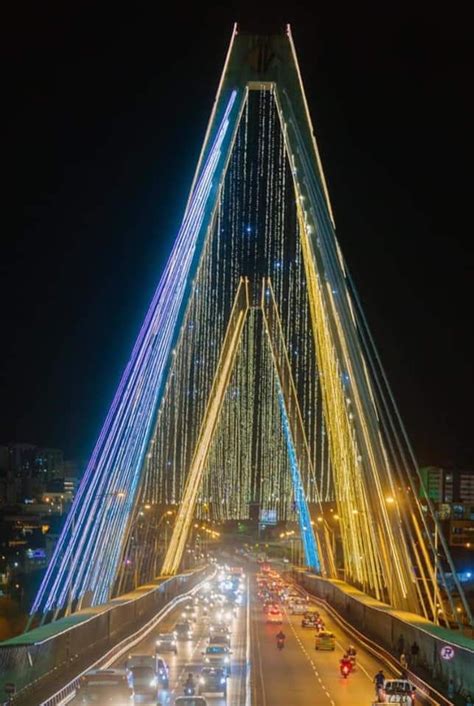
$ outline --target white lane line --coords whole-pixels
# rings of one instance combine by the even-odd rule
[[[262,662],[260,640],[258,627],[255,627],[254,634],[256,639],[255,640],[257,644],[257,649],[256,651],[258,655],[260,669],[259,670],[260,682],[262,691],[263,703],[258,706],[266,706],[267,700],[266,702],[266,697],[264,681],[263,676],[263,666]]]
[[[247,574],[247,595],[246,618],[246,672],[245,695],[245,706],[251,706],[251,664],[250,641],[250,586],[249,584],[250,580]]]
[[[320,610],[326,614],[326,619],[330,619],[333,623],[337,624],[329,613],[322,608],[317,601],[312,598],[311,594],[305,591],[304,594],[300,586],[295,586],[300,593],[308,598],[310,603]],[[368,672],[358,658],[356,662],[356,667],[360,667],[371,683],[373,682],[373,678]],[[344,654],[346,650],[340,643],[336,641],[336,643]],[[342,631],[340,632],[345,632],[344,629],[339,626],[337,627]]]
[[[316,665],[307,650],[296,631],[290,618],[287,612],[286,607],[284,607],[285,612],[287,620],[294,635],[296,639],[299,644],[302,651],[308,660],[312,667],[314,673],[323,690],[328,698],[331,706],[336,706],[334,701],[330,693],[327,688],[322,681],[322,680]]]

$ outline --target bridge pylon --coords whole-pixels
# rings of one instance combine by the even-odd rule
[[[322,501],[336,503],[346,580],[391,606],[447,622],[460,618],[445,571],[450,572],[467,622],[473,620],[433,507],[423,496],[418,467],[336,235],[334,217],[290,28],[278,35],[263,36],[241,33],[235,25],[179,233],[31,612],[57,616],[69,606],[79,606],[87,594],[93,606],[108,601],[126,564],[135,561],[129,550],[137,513],[147,505],[164,504],[177,507],[176,520],[162,569],[167,575],[177,571],[194,514],[212,507],[217,519],[243,516],[254,499],[283,518],[298,515],[307,564],[322,575],[335,576],[336,567]],[[322,530],[314,531],[307,503],[320,507]]]

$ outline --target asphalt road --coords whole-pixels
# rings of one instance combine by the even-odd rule
[[[345,680],[339,673],[339,661],[351,640],[323,609],[317,608],[324,618],[327,628],[336,635],[336,648],[334,652],[316,651],[314,647],[315,630],[301,628],[301,616],[292,616],[285,612],[283,626],[267,624],[257,593],[255,579],[252,575],[249,580],[250,600],[248,594],[233,621],[232,645],[232,671],[228,683],[227,702],[223,697],[207,696],[210,706],[250,706],[246,700],[247,676],[247,650],[249,641],[251,671],[250,675],[251,706],[370,706],[374,699],[373,676],[382,665],[357,644],[357,669]],[[202,652],[206,644],[209,619],[201,615],[196,621],[193,640],[178,642],[178,654],[162,653],[170,668],[170,689],[160,693],[160,703],[164,706],[173,706],[175,698],[183,693],[183,685],[188,673],[192,672],[196,679],[203,664]],[[130,651],[134,654],[154,654],[156,633],[169,631],[181,619],[182,605],[166,617],[150,635]],[[275,636],[281,627],[286,635],[285,648],[277,651]],[[123,669],[126,660],[125,656],[111,666]],[[393,676],[384,669],[386,677]],[[141,701],[142,706],[148,706],[147,702]]]
[[[315,629],[301,628],[301,615],[291,616],[285,612],[283,626],[266,624],[261,604],[256,598],[256,585],[252,580],[251,589],[251,653],[252,675],[252,706],[370,706],[374,700],[373,676],[383,666],[356,644],[357,654],[356,670],[345,680],[340,675],[339,662],[351,640],[320,607],[315,606],[323,616],[326,626],[336,637],[336,651],[315,651]],[[277,651],[275,635],[281,628],[286,635],[285,648]],[[391,675],[384,669],[387,678]]]
[[[207,644],[209,619],[200,615],[194,625],[194,634],[192,640],[178,642],[178,651],[176,655],[171,652],[163,652],[161,656],[165,659],[169,667],[170,677],[170,687],[167,691],[161,690],[159,697],[161,706],[173,706],[176,697],[183,694],[183,685],[189,672],[193,673],[196,681],[203,664],[202,652]],[[233,620],[231,647],[232,652],[231,675],[228,680],[227,702],[223,697],[217,696],[206,697],[213,706],[245,706],[247,630],[247,593],[243,605],[238,608],[237,615]],[[167,632],[173,629],[174,625],[180,620],[184,604],[182,604],[167,616],[149,636],[131,650],[130,654],[151,655],[155,654],[155,647],[156,635],[160,632]],[[125,668],[126,656],[111,665],[111,668]],[[156,706],[156,701],[147,701],[140,699],[140,706]]]

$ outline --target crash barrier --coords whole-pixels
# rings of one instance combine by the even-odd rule
[[[183,574],[142,587],[131,593],[114,599],[108,604],[95,608],[90,608],[29,632],[0,644],[0,685],[3,702],[16,706],[43,703],[53,706],[60,703],[67,703],[68,697],[75,690],[75,679],[97,662],[103,663],[109,656],[112,661],[121,656],[120,649],[124,652],[138,642],[178,603],[183,600],[207,578],[213,570],[206,568]],[[47,700],[37,698],[49,683],[61,689]],[[6,684],[15,684],[15,693],[6,700],[4,696]]]
[[[452,678],[457,692],[464,693],[474,690],[474,641],[441,627],[435,626],[419,616],[394,610],[357,590],[341,581],[324,579],[308,572],[298,570],[293,572],[296,582],[305,588],[310,595],[323,605],[339,624],[347,631],[356,635],[358,640],[378,658],[384,657],[384,662],[396,673],[401,673],[401,665],[393,655],[392,650],[402,635],[405,653],[410,661],[410,646],[416,641],[419,647],[418,664],[428,669],[433,676],[446,683]],[[430,703],[449,706],[452,702],[413,672],[407,669],[408,677]]]

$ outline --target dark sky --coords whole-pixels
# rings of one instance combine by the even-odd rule
[[[0,443],[13,440],[63,447],[70,456],[87,456],[95,440],[175,235],[205,130],[234,19],[249,27],[291,22],[335,212],[339,239],[355,280],[414,447],[421,463],[473,464],[473,260],[471,252],[472,154],[468,150],[473,116],[469,106],[472,90],[468,51],[471,26],[466,17],[418,3],[402,8],[398,2],[319,8],[316,2],[285,12],[241,4],[201,6],[190,14],[183,3],[158,14],[159,3],[128,3],[122,11],[116,3],[25,3],[2,19],[3,116],[7,121],[1,167],[5,181],[0,262]]]

